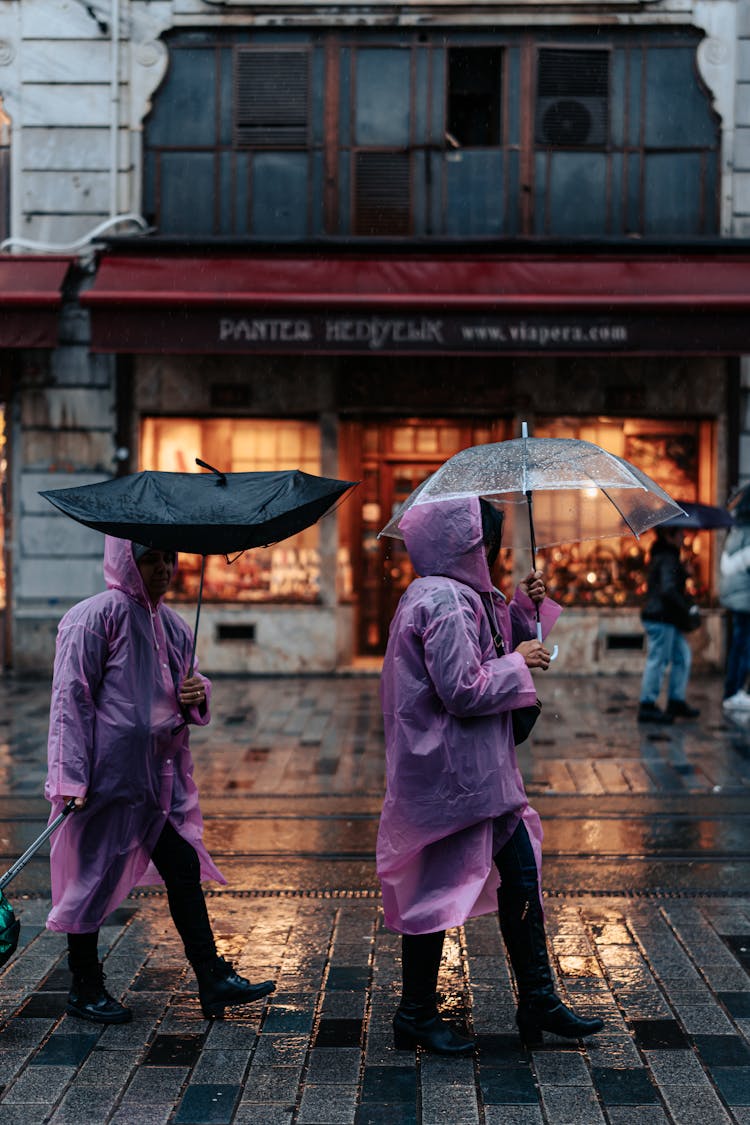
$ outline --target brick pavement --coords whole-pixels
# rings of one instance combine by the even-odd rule
[[[480,1047],[474,1059],[452,1060],[393,1051],[389,1025],[398,992],[398,938],[383,929],[371,859],[382,773],[382,745],[374,680],[218,681],[214,725],[193,741],[209,839],[231,886],[208,897],[221,949],[253,978],[275,976],[278,991],[260,1004],[211,1024],[204,1020],[161,894],[148,892],[129,898],[101,931],[109,987],[134,1009],[133,1024],[101,1029],[63,1015],[67,981],[61,937],[46,931],[45,864],[32,865],[8,891],[22,922],[22,949],[0,973],[0,1124],[55,1122],[131,1125],[272,1125],[534,1123],[553,1125],[750,1122],[750,879],[748,875],[750,744],[745,731],[722,721],[716,682],[696,684],[702,720],[668,732],[639,729],[633,721],[635,683],[548,681],[543,729],[524,749],[523,769],[546,823],[548,854],[544,879],[551,951],[561,990],[577,1007],[603,1016],[606,1030],[584,1045],[547,1039],[543,1049],[523,1053],[514,1032],[512,988],[495,918],[478,918],[448,935],[440,984],[447,1013],[476,1032]],[[3,867],[38,830],[45,808],[38,795],[44,767],[45,684],[0,683],[0,775],[7,797],[0,803]]]

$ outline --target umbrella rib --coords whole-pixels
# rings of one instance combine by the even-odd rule
[[[637,530],[633,526],[623,511],[610,494],[607,489],[601,487],[601,491],[612,504],[628,527],[636,538],[640,540],[640,536]]]

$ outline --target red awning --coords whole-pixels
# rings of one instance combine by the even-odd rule
[[[750,254],[643,254],[529,253],[525,254],[365,256],[284,253],[219,256],[104,256],[93,287],[80,298],[93,312],[92,345],[97,351],[212,353],[232,352],[427,353],[569,352],[739,353],[750,349]]]
[[[59,310],[61,303],[61,287],[73,258],[66,256],[43,256],[0,255],[0,348],[49,348],[57,346]]]

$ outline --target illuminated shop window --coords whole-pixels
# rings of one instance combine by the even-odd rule
[[[143,419],[141,435],[141,468],[165,471],[201,472],[194,459],[199,458],[223,471],[268,471],[298,469],[314,474],[320,474],[320,434],[317,424],[293,420],[191,419],[158,417]],[[223,556],[212,555],[207,557],[203,596],[205,601],[308,603],[318,601],[320,566],[317,525],[277,545],[247,551],[229,565]],[[201,557],[182,554],[180,558],[178,571],[171,597],[176,600],[193,600],[197,595]]]
[[[574,438],[590,441],[638,466],[660,485],[676,500],[714,502],[712,443],[713,435],[711,423],[702,422],[644,419],[563,418],[554,420],[536,419],[534,437]],[[632,537],[587,540],[547,548],[539,553],[551,595],[564,605],[614,607],[641,605],[646,592],[648,556],[655,535],[646,532],[639,540]],[[694,595],[705,605],[709,599],[711,533],[687,531],[682,556],[690,576],[689,585]],[[542,514],[544,505],[554,505],[555,492],[536,492],[533,506]],[[565,539],[565,528],[561,527],[561,538]]]

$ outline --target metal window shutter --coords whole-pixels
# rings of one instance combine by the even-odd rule
[[[356,154],[355,167],[354,222],[354,233],[358,235],[407,235],[411,233],[410,183],[410,159],[408,153],[361,152]]]
[[[302,50],[273,51],[250,49],[239,49],[236,54],[235,77],[235,123],[234,134],[236,147],[302,147],[307,144],[309,104],[309,54]]]

